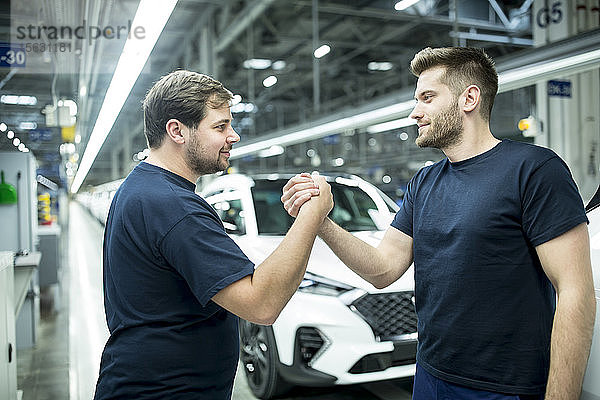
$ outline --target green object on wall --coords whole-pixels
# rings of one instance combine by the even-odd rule
[[[4,171],[1,171],[0,195],[0,204],[17,204],[17,192],[14,186],[9,184],[5,183],[4,176]]]

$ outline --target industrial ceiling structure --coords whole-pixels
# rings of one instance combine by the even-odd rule
[[[415,128],[404,119],[410,111],[415,81],[407,68],[414,54],[423,48],[457,45],[483,47],[497,62],[502,84],[492,118],[492,132],[501,137],[518,137],[517,121],[527,116],[534,101],[533,78],[520,78],[509,74],[536,63],[544,63],[599,49],[598,31],[549,47],[533,48],[531,0],[427,0],[404,2],[388,0],[171,0],[173,11],[161,9],[169,0],[12,0],[9,8],[0,9],[3,24],[0,39],[8,50],[22,49],[27,61],[8,65],[0,59],[0,95],[16,104],[0,103],[0,123],[7,124],[0,137],[0,151],[18,151],[7,135],[9,129],[37,157],[40,174],[63,187],[69,187],[81,164],[94,129],[109,131],[80,184],[84,188],[124,177],[140,158],[146,145],[143,133],[141,102],[146,92],[162,75],[177,69],[188,69],[213,75],[238,96],[233,107],[234,127],[242,137],[233,154],[232,165],[240,172],[294,172],[313,169],[356,173],[380,185],[382,177],[404,183],[426,161],[441,158],[437,151],[418,149],[414,144]],[[114,124],[97,125],[102,107],[117,103],[109,89],[128,38],[148,41],[157,22],[136,25],[136,14],[144,6],[168,18],[148,58],[116,113]],[[88,33],[83,39],[74,34],[77,27]],[[69,121],[76,121],[74,131],[69,131]]]

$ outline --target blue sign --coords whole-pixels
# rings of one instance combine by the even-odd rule
[[[45,141],[51,141],[53,136],[52,131],[49,127],[44,129],[40,129],[32,130],[29,133],[29,138],[32,142]]]
[[[23,46],[21,45],[4,43],[0,43],[0,67],[17,67],[21,68],[25,67],[26,61],[26,52]]]
[[[329,145],[338,144],[340,141],[340,135],[338,134],[331,134],[333,135],[326,136],[322,138],[323,143],[327,145]]]
[[[548,96],[567,97],[572,97],[572,88],[571,81],[561,80],[549,80],[548,83]]]

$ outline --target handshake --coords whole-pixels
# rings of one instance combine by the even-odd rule
[[[302,173],[291,178],[283,188],[283,192],[281,199],[285,209],[292,217],[297,217],[300,212],[308,212],[315,213],[323,219],[327,216],[333,207],[333,199],[330,185],[327,183],[325,178],[313,172],[313,175],[306,173]]]

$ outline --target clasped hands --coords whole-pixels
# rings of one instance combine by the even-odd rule
[[[325,178],[317,174],[301,173],[290,179],[283,188],[283,193],[281,200],[286,211],[293,217],[297,217],[301,209],[310,212],[316,212],[324,219],[333,207],[333,199],[330,185],[327,183]]]

